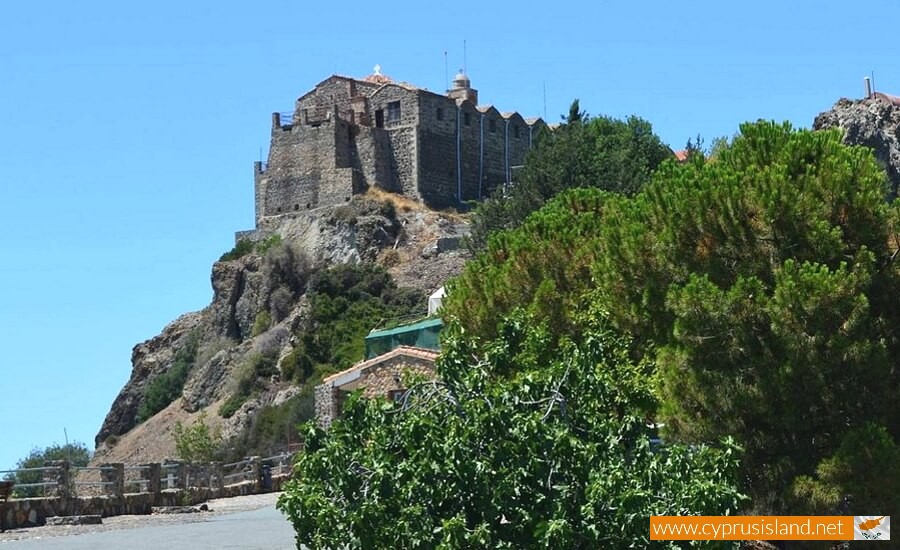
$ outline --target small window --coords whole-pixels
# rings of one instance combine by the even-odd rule
[[[381,109],[379,109],[375,111],[375,123],[377,128],[383,128],[384,126],[384,111]]]
[[[490,119],[489,122],[489,131],[493,133],[496,132],[496,120],[494,119]]]
[[[438,107],[436,111],[436,118],[439,122],[444,120],[444,113],[443,108],[439,107]]]
[[[520,129],[518,125],[514,125],[514,134],[515,138],[519,138],[520,136]]]
[[[396,101],[388,103],[387,108],[387,123],[392,124],[399,123],[401,118],[401,109],[399,101]]]
[[[467,112],[465,113],[464,114],[464,123],[467,127],[471,125],[471,114]]]
[[[388,393],[388,399],[393,402],[401,402],[407,390],[403,389],[398,389],[394,390],[390,390]]]

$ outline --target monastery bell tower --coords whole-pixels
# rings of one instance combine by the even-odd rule
[[[471,82],[465,73],[461,69],[458,74],[454,77],[452,89],[448,91],[448,96],[452,99],[459,101],[460,100],[468,100],[474,105],[478,105],[478,93],[476,89],[471,88]]]

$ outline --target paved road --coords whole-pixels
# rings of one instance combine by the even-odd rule
[[[285,550],[296,548],[293,529],[283,515],[272,506],[257,509],[215,516],[199,522],[150,526],[66,536],[43,537],[0,543],[0,550],[26,549],[57,550],[196,550],[247,549]]]

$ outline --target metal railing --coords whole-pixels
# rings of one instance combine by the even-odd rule
[[[144,492],[149,489],[150,480],[144,476],[143,472],[147,471],[151,468],[146,465],[138,465],[134,466],[124,466],[125,476],[124,484],[127,494],[127,488],[137,486],[138,492]],[[136,476],[132,474],[137,474]]]
[[[155,483],[156,475],[150,471],[157,465],[130,465],[83,467],[53,466],[0,470],[0,477],[4,477],[13,482],[11,499],[55,496],[64,494],[76,497],[84,497],[147,492],[166,489],[182,489],[192,487],[216,489],[248,482],[253,483],[271,480],[271,476],[289,475],[292,470],[293,458],[303,446],[297,443],[293,448],[264,458],[253,457],[226,464],[211,463],[195,464],[179,462],[159,464],[159,489],[153,489],[150,483]],[[28,482],[17,483],[16,479]],[[119,485],[113,489],[108,488]]]
[[[292,469],[292,462],[293,454],[287,452],[283,452],[276,455],[262,459],[261,464],[270,466],[271,475],[291,474]]]
[[[22,468],[7,470],[0,470],[0,475],[10,481],[14,482],[11,499],[22,498],[17,493],[21,494],[21,490],[34,489],[40,489],[41,496],[45,494],[44,487],[55,487],[59,485],[59,480],[47,480],[44,472],[56,472],[58,477],[59,468],[54,466],[47,467],[38,467]],[[26,478],[28,473],[41,473],[43,481],[38,481],[21,483],[17,481],[19,474],[26,474]],[[32,495],[26,495],[24,498],[39,496],[33,493]]]
[[[294,111],[289,111],[287,112],[279,112],[280,126],[284,128],[293,126],[296,123],[294,119],[295,115]]]
[[[178,484],[178,477],[172,470],[176,470],[181,466],[177,463],[165,463],[160,466],[161,474],[161,487],[167,489],[176,489]]]
[[[115,485],[116,481],[103,481],[102,476],[103,472],[110,472],[115,470],[115,468],[106,466],[108,467],[80,467],[72,468],[71,472],[73,481],[71,482],[75,489],[77,495],[79,492],[79,487],[97,487],[105,489],[106,487]],[[86,479],[79,480],[75,478],[80,474],[88,473],[94,473],[95,472],[100,475],[100,480]]]
[[[243,460],[231,463],[223,464],[222,468],[223,474],[223,484],[226,486],[233,485],[244,482],[248,480],[248,475],[251,473],[247,467],[251,464],[251,459],[248,458]],[[224,473],[230,470],[233,471],[230,473]]]

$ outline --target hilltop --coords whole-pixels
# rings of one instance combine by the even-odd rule
[[[220,429],[226,443],[253,429],[254,422],[261,413],[286,415],[297,421],[312,416],[312,384],[329,372],[318,372],[303,381],[287,376],[285,362],[299,343],[297,335],[313,328],[308,287],[315,274],[342,265],[383,267],[401,290],[417,297],[413,310],[424,316],[424,297],[460,271],[468,255],[462,250],[441,251],[436,245],[442,237],[457,238],[467,230],[467,220],[456,213],[435,211],[407,198],[372,189],[339,206],[326,206],[307,213],[267,221],[269,240],[246,248],[247,252],[237,257],[243,244],[212,266],[211,279],[214,295],[211,304],[201,311],[184,314],[164,328],[158,335],[133,347],[131,377],[115,400],[97,436],[94,463],[116,461],[141,462],[176,456],[172,430],[176,422],[191,423],[203,413],[210,426]],[[186,370],[182,383],[172,391],[177,397],[147,418],[142,418],[160,380],[170,380],[179,369]],[[259,367],[260,357],[271,358],[271,363],[254,376],[252,392],[224,418],[222,409],[237,392],[249,366]],[[283,431],[265,440],[265,445],[280,446],[293,436]]]

